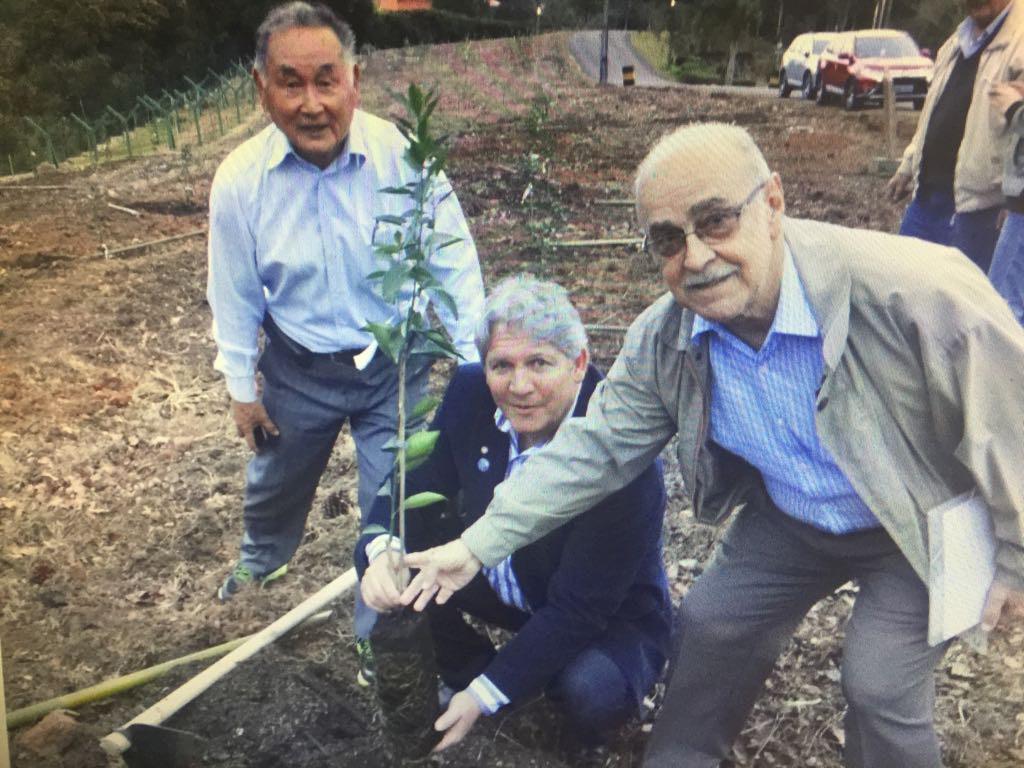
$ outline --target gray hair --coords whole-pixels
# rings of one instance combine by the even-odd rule
[[[355,36],[348,24],[341,20],[330,8],[323,4],[294,1],[275,7],[268,14],[257,30],[256,39],[255,68],[262,74],[266,74],[267,52],[270,38],[273,33],[296,28],[328,28],[334,32],[340,43],[347,60],[355,61],[356,43]]]
[[[503,279],[491,292],[485,301],[483,314],[477,325],[475,342],[482,361],[486,358],[495,326],[501,324],[523,332],[538,343],[549,343],[572,360],[588,347],[587,336],[578,312],[570,301],[566,290],[557,284],[539,280],[532,275],[522,274]]]

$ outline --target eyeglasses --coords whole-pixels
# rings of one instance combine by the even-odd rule
[[[768,178],[759,183],[739,205],[729,208],[721,208],[707,212],[696,221],[692,230],[688,231],[669,224],[656,224],[644,234],[643,249],[659,263],[673,257],[681,252],[685,255],[688,236],[694,235],[707,245],[712,246],[728,240],[737,231],[743,210],[752,202],[757,194],[767,184]]]

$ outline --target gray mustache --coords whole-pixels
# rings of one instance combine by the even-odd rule
[[[739,269],[733,265],[721,265],[697,275],[689,276],[684,283],[684,288],[689,289],[698,289],[707,285],[735,274]]]

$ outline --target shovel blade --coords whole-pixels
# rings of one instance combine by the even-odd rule
[[[155,725],[139,724],[132,724],[122,731],[131,743],[131,747],[123,753],[123,759],[129,768],[198,768],[208,740],[190,732]]]

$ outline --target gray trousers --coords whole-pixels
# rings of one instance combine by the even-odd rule
[[[320,480],[342,426],[348,420],[355,444],[359,471],[358,498],[362,522],[366,520],[375,496],[392,468],[392,454],[384,450],[385,442],[394,437],[397,418],[397,367],[380,351],[363,372],[347,364],[320,358],[302,366],[279,345],[270,342],[258,364],[264,377],[263,405],[281,433],[250,459],[247,469],[240,560],[259,578],[291,560],[303,537],[306,520]],[[421,362],[411,367],[406,398],[410,408],[426,395],[430,367]],[[355,590],[355,634],[367,638],[377,614],[363,604],[359,590]],[[422,424],[422,417],[408,426],[413,430]]]
[[[769,503],[743,509],[726,534],[713,560],[682,601],[677,626],[678,651],[662,707],[644,755],[644,768],[716,768],[728,755],[776,659],[805,614],[818,601],[852,578],[860,589],[845,631],[842,665],[842,687],[848,706],[845,721],[845,764],[853,768],[938,768],[942,761],[933,722],[934,690],[933,671],[946,647],[929,647],[926,640],[928,604],[926,588],[884,529],[841,535],[827,534],[789,518]]]

